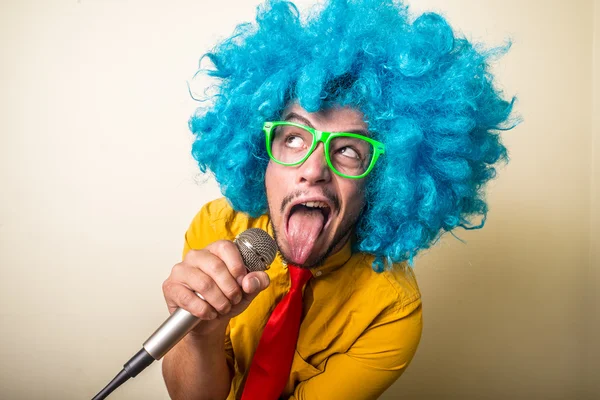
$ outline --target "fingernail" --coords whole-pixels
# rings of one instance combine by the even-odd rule
[[[233,300],[233,304],[235,305],[239,304],[240,300],[241,302],[242,297],[241,293],[239,293],[235,295]]]
[[[254,277],[251,281],[251,291],[253,292],[257,291],[260,287],[260,282],[258,278]]]

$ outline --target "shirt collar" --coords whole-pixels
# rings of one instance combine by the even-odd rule
[[[321,277],[327,274],[336,270],[343,265],[350,259],[352,255],[351,244],[351,239],[348,239],[345,245],[339,251],[334,254],[329,256],[324,262],[321,266],[316,267],[310,269],[314,277]]]

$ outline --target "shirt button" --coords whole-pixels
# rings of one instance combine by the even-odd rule
[[[322,275],[322,271],[316,271],[315,276],[320,277]]]

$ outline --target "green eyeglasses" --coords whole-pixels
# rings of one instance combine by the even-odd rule
[[[324,143],[324,151],[326,160],[331,170],[338,175],[346,178],[357,179],[363,178],[371,172],[379,156],[385,152],[385,146],[381,143],[363,135],[345,132],[326,132],[296,123],[284,121],[264,122],[263,129],[266,135],[266,145],[269,156],[274,162],[286,166],[298,166],[308,159],[320,142]]]

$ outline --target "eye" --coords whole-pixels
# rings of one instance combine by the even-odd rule
[[[303,137],[294,135],[290,135],[285,138],[285,144],[287,147],[294,148],[299,148],[303,147],[304,143]]]
[[[347,147],[343,147],[338,150],[338,153],[346,157],[358,160],[362,159],[361,158],[358,152],[354,149],[350,147],[346,146]]]

